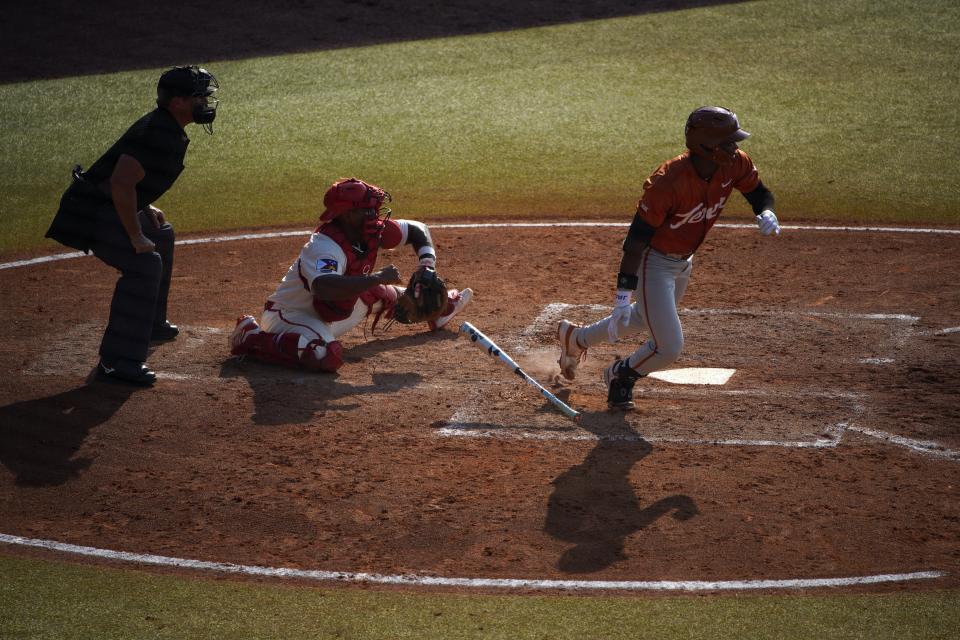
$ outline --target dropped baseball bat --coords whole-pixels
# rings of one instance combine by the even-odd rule
[[[490,355],[497,357],[504,363],[516,374],[538,389],[543,396],[566,416],[579,423],[580,414],[550,392],[521,369],[514,360],[501,349],[488,337],[468,322],[464,322],[460,328],[460,332],[465,334],[476,344]]]

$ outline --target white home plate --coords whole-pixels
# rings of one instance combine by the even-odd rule
[[[714,385],[725,385],[737,369],[713,368],[681,368],[676,369],[651,372],[647,377],[658,379],[667,382],[677,384]]]

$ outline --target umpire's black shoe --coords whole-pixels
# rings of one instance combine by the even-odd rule
[[[632,396],[635,383],[641,376],[627,364],[626,360],[617,357],[613,363],[603,371],[603,378],[608,387],[608,407],[612,409],[628,410],[634,407]]]
[[[97,366],[97,374],[99,378],[112,381],[116,381],[143,386],[152,386],[156,381],[156,373],[140,362],[119,360],[111,363],[102,359]]]
[[[179,328],[168,321],[153,327],[150,340],[153,342],[165,342],[175,339],[179,333]]]

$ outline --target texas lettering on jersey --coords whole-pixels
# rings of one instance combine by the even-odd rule
[[[670,229],[676,229],[685,224],[693,224],[698,223],[704,220],[710,220],[718,216],[726,200],[726,197],[721,197],[719,202],[708,208],[704,208],[703,203],[698,203],[697,206],[686,213],[676,217],[676,221],[670,224]]]
[[[688,151],[664,163],[645,181],[643,195],[639,203],[636,215],[645,222],[656,229],[650,243],[657,251],[668,254],[689,255],[696,251],[720,215],[734,188],[745,194],[753,191],[760,181],[756,168],[747,154],[739,149],[731,166],[720,166],[708,182],[704,180],[697,174]]]

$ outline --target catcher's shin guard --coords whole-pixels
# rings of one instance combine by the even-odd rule
[[[627,360],[617,357],[613,363],[603,371],[603,379],[608,388],[608,407],[612,409],[619,409],[628,410],[634,407],[632,396],[635,382],[642,376],[628,365]]]

